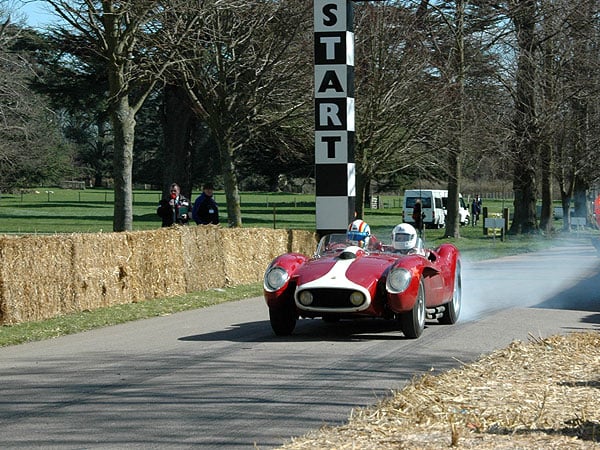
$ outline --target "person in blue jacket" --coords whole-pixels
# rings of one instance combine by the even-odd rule
[[[203,187],[203,193],[195,200],[192,211],[192,218],[198,225],[203,224],[219,224],[219,216],[217,203],[214,199],[214,185],[211,183],[205,183]]]

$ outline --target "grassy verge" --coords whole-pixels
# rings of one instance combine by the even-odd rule
[[[262,283],[222,289],[213,289],[189,294],[172,298],[164,298],[135,303],[126,304],[66,315],[43,321],[0,326],[0,347],[53,338],[64,335],[77,333],[97,328],[143,319],[167,315],[182,311],[202,308],[220,303],[258,296],[262,294]]]

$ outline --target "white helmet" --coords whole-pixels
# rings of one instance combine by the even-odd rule
[[[417,233],[415,229],[412,225],[406,223],[402,223],[395,226],[392,232],[392,244],[395,250],[409,250],[415,248],[417,244]]]
[[[364,248],[368,245],[369,239],[371,235],[369,225],[362,220],[358,219],[355,220],[349,225],[347,233],[347,239],[354,245]]]

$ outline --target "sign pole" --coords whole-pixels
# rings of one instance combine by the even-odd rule
[[[336,232],[345,232],[355,213],[355,171],[354,148],[355,119],[354,112],[354,57],[353,2],[345,0],[314,0],[314,38],[315,118],[315,170],[316,192],[316,230],[321,235]]]

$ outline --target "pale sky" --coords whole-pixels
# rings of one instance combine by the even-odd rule
[[[21,5],[20,12],[27,16],[27,24],[33,27],[43,27],[55,21],[56,17],[48,11],[49,7],[44,1],[40,1],[21,0]],[[15,3],[18,8],[18,2]]]

